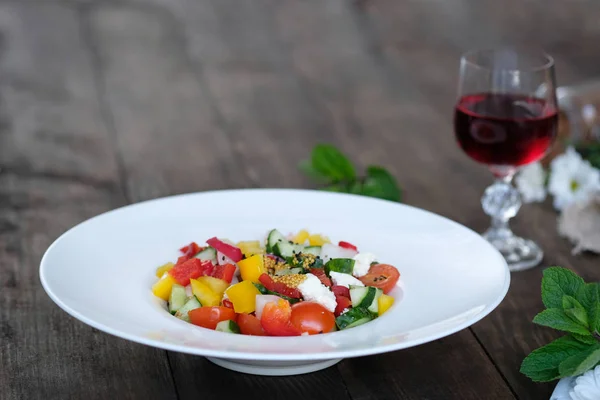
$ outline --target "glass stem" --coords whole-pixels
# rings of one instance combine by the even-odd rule
[[[481,200],[485,213],[491,217],[491,226],[484,235],[490,241],[505,239],[514,236],[509,226],[509,220],[516,215],[521,206],[521,201],[519,192],[512,184],[513,173],[502,178],[498,178],[492,185],[487,188]]]

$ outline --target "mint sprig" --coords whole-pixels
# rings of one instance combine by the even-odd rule
[[[401,191],[394,177],[384,168],[380,166],[368,166],[364,175],[358,176],[354,165],[345,155],[334,146],[327,144],[319,144],[313,149],[310,159],[300,163],[299,168],[310,178],[322,186],[322,189],[329,191],[355,194],[401,202]]]
[[[544,271],[542,281],[542,300],[547,309],[536,315],[532,322],[537,324],[569,333],[568,334],[532,352],[523,360],[520,371],[534,381],[541,382],[579,375],[593,368],[600,363],[600,286],[596,283],[587,283],[580,277],[568,269],[557,267],[551,267]]]

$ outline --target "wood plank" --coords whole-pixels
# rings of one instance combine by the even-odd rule
[[[167,80],[177,89],[182,81],[194,89],[191,106],[203,112],[201,105],[212,101],[214,114],[223,117],[207,129],[192,117],[177,118],[181,140],[188,140],[195,126],[199,140],[210,141],[224,129],[241,166],[235,178],[221,173],[229,153],[211,161],[213,168],[225,185],[238,186],[251,179],[263,186],[307,186],[296,170],[296,163],[307,155],[312,145],[320,141],[336,142],[363,163],[382,161],[394,168],[394,159],[402,166],[396,170],[410,189],[409,196],[416,192],[431,194],[436,188],[410,172],[410,166],[421,157],[434,157],[433,149],[420,147],[414,135],[398,135],[399,122],[408,120],[409,128],[417,126],[427,107],[413,100],[420,97],[408,80],[396,77],[372,55],[344,2],[318,3],[235,1],[155,1],[142,1],[133,7],[103,7],[93,17],[103,56],[110,104],[123,139],[119,142],[125,159],[133,156],[133,140],[148,155],[159,150],[168,155],[177,153],[175,141],[158,144],[146,141],[141,146],[140,131],[133,125],[142,119],[153,126],[165,126],[164,117],[153,110],[170,105],[155,96],[137,97],[135,93],[147,85],[156,85],[159,92]],[[456,398],[478,398],[475,394],[490,391],[501,398],[513,397],[469,331],[465,331],[443,342],[383,357],[346,361],[338,368],[293,379],[277,380],[281,398],[299,390],[315,398],[346,396],[340,385],[332,387],[333,393],[315,389],[325,382],[339,380],[340,371],[345,381],[357,380],[349,386],[351,398],[366,398],[365,389],[393,376],[398,381],[379,397],[416,398],[443,398],[449,393]],[[195,396],[208,384],[212,385],[215,367],[203,360],[183,355],[170,354],[179,393],[184,398]],[[138,188],[158,185],[142,171],[154,168],[146,155],[127,165],[131,185]],[[232,393],[252,393],[273,379],[243,376],[219,371],[237,382],[226,389]],[[165,193],[198,187],[195,176],[183,171],[162,187]],[[470,359],[468,367],[448,369],[457,354],[449,351],[448,342]],[[476,383],[465,390],[465,373],[478,371]],[[374,372],[363,379],[359,373],[360,362],[368,362]],[[404,377],[395,375],[398,363],[404,363],[412,372]],[[178,65],[177,74],[168,74],[159,67],[167,63]],[[421,376],[426,385],[415,386],[408,377]],[[435,364],[414,363],[420,358],[437,360]],[[177,47],[177,38],[186,37],[186,48]],[[209,112],[201,121],[208,125],[212,119]],[[369,145],[375,140],[383,140],[383,146]],[[137,188],[132,196],[144,197]],[[135,115],[128,115],[126,109],[137,110]],[[320,38],[334,38],[321,44]],[[154,38],[146,43],[141,36]],[[198,149],[198,154],[206,155],[206,150]],[[126,87],[114,82],[128,82]],[[206,182],[209,188],[215,177]]]
[[[115,157],[98,104],[89,55],[80,39],[82,30],[75,11],[58,4],[0,4],[0,36],[3,42],[0,57],[0,101],[2,105],[0,140],[0,260],[3,269],[0,278],[0,380],[1,399],[130,398],[175,398],[175,392],[164,352],[114,338],[74,320],[56,306],[43,291],[38,278],[38,267],[43,252],[58,235],[82,220],[125,203],[119,185]]]
[[[408,5],[382,0],[363,2],[363,8],[357,10],[360,19],[372,32],[381,52],[394,67],[404,71],[411,65],[410,77],[433,110],[430,117],[437,126],[434,137],[424,141],[423,146],[434,142],[444,146],[455,146],[447,141],[452,135],[450,106],[454,103],[457,80],[457,63],[461,53],[475,47],[520,43],[533,45],[538,43],[556,58],[558,83],[564,85],[597,77],[597,57],[594,50],[600,34],[595,23],[600,15],[600,6],[586,2],[471,2],[467,1],[447,3],[413,2]],[[588,279],[598,280],[597,258],[589,255],[574,257],[570,255],[570,245],[558,236],[556,230],[556,214],[547,201],[544,205],[524,205],[513,224],[516,232],[539,242],[547,253],[541,268],[513,274],[510,290],[505,300],[495,312],[472,328],[519,398],[548,398],[554,387],[554,383],[536,385],[518,372],[520,364],[527,353],[561,335],[551,330],[534,326],[531,322],[534,315],[541,310],[540,285],[542,268],[549,265],[560,265],[573,268]],[[485,230],[490,222],[480,209],[479,198],[491,179],[486,170],[463,156],[450,164],[443,157],[429,161],[437,171],[436,183],[444,194],[430,208],[480,231]],[[449,211],[440,205],[442,201],[452,205],[461,204]],[[447,177],[461,174],[461,182],[450,182]],[[444,149],[443,153],[459,151]],[[419,204],[427,201],[420,199]]]

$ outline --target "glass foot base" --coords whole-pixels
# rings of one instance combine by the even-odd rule
[[[510,271],[518,271],[530,269],[540,264],[543,258],[543,252],[539,246],[532,241],[512,235],[508,237],[498,237],[495,231],[491,230],[483,234],[483,237],[489,241],[502,255],[506,261]]]

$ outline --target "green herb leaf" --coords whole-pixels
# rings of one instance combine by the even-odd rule
[[[317,182],[322,184],[326,184],[331,182],[331,178],[322,174],[322,173],[313,168],[312,164],[309,160],[300,161],[299,168],[306,175],[310,178]]]
[[[571,336],[578,341],[585,344],[594,344],[598,342],[593,336],[589,335],[581,335],[573,333],[572,332]]]
[[[591,335],[587,328],[570,318],[563,310],[556,308],[551,308],[543,311],[534,317],[533,322],[540,325],[563,331],[575,333],[582,335]]]
[[[376,166],[369,166],[367,169],[367,176],[363,184],[362,190],[362,194],[373,197],[394,201],[401,201],[401,192],[394,177],[387,171],[384,168]]]
[[[573,272],[565,268],[557,267],[550,267],[543,271],[542,288],[542,301],[547,308],[562,308],[562,300],[564,295],[574,296],[586,285],[582,278],[578,276]]]
[[[330,179],[332,181],[351,181],[355,179],[356,175],[354,167],[345,155],[341,153],[338,149],[331,145],[323,144],[319,144],[313,149],[311,158],[312,164],[312,168],[319,174]]]
[[[562,362],[570,357],[580,353],[591,346],[579,342],[570,336],[564,336],[544,346],[533,351],[523,360],[520,371],[534,381],[539,382],[545,382],[554,380],[560,378],[559,366]]]
[[[589,346],[586,349],[574,354],[567,358],[559,364],[559,373],[562,377],[579,375],[596,366],[600,361],[600,343],[596,343]]]
[[[596,283],[587,283],[579,290],[576,296],[577,299],[585,309],[587,311],[588,325],[592,332],[600,332],[600,285]]]
[[[563,298],[563,309],[566,315],[567,315],[575,321],[588,328],[588,316],[586,311],[578,300],[571,296],[565,295]]]

